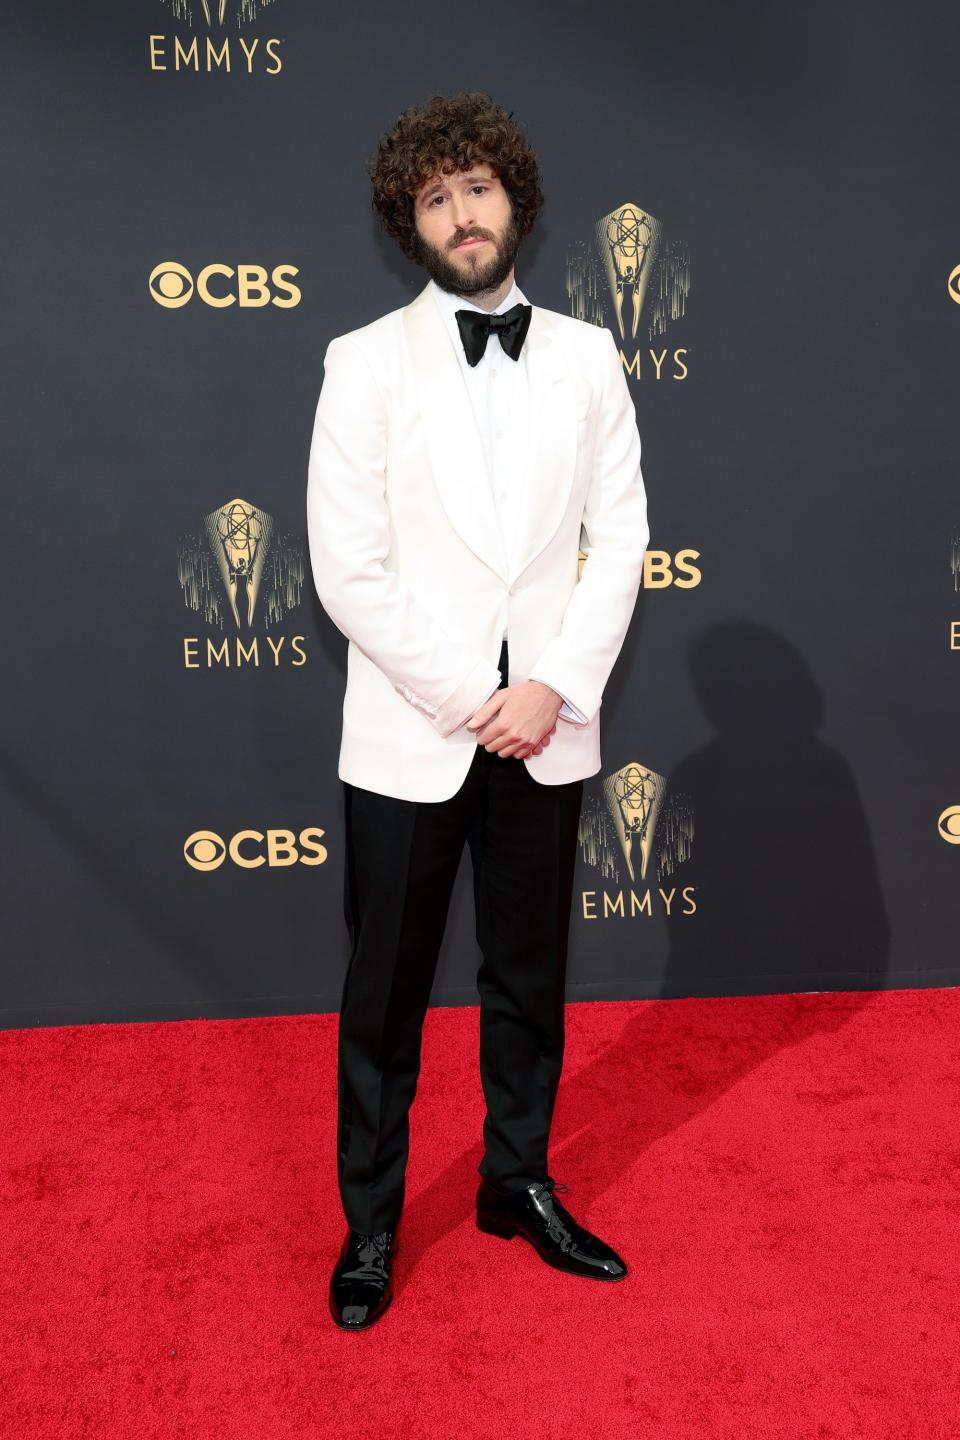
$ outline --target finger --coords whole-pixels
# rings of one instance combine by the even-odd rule
[[[540,754],[544,746],[549,745],[549,736],[545,735],[542,739],[531,746],[530,742],[516,742],[512,745],[502,748],[498,753],[506,757],[521,758],[527,758],[532,754]]]
[[[497,752],[504,758],[511,758],[515,756],[518,751],[525,751],[529,749],[530,742],[524,741],[515,741],[509,744],[505,744],[497,748]]]
[[[478,730],[495,717],[504,702],[505,692],[501,689],[488,699],[474,714],[467,722],[466,728],[472,731]]]

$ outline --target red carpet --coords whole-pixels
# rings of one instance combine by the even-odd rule
[[[959,1435],[960,1237],[960,990],[935,990],[572,1005],[550,1166],[574,1215],[620,1249],[633,1273],[615,1286],[565,1276],[546,1267],[524,1241],[481,1236],[471,1225],[483,1103],[476,1068],[477,1010],[435,1010],[428,1015],[395,1302],[380,1324],[361,1334],[340,1333],[327,1314],[326,1283],[343,1230],[335,1179],[335,1016],[73,1027],[0,1033],[3,1098],[1,1434],[23,1440],[271,1440],[311,1436],[343,1440],[497,1440],[502,1435],[680,1440],[794,1437],[798,1440],[928,1440]]]

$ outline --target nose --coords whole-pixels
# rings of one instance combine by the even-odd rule
[[[454,230],[470,230],[474,224],[473,207],[473,197],[468,195],[454,195],[450,215]]]

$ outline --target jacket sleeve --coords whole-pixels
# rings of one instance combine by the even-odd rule
[[[549,642],[530,671],[530,676],[551,686],[591,722],[601,706],[603,691],[624,641],[642,580],[643,560],[649,538],[646,495],[640,464],[641,448],[634,405],[616,344],[609,331],[603,331],[604,377],[598,409],[593,471],[581,520],[587,535],[588,554],[564,613],[560,633]]]
[[[386,406],[371,369],[356,341],[342,335],[329,343],[325,357],[325,375],[317,407],[308,464],[307,527],[311,566],[318,597],[331,620],[388,678],[396,690],[445,737],[463,724],[501,678],[498,667],[460,640],[450,635],[399,575],[383,567],[390,548],[390,523],[386,492]]]

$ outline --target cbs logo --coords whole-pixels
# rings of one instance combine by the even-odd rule
[[[938,833],[942,839],[951,844],[960,845],[960,805],[953,805],[947,807],[938,818]]]
[[[960,304],[960,265],[956,265],[948,277],[947,286],[948,294],[953,301]]]
[[[281,308],[292,308],[300,302],[301,290],[288,278],[299,274],[298,268],[291,265],[278,265],[269,274],[265,268],[257,265],[241,265],[234,268],[223,264],[209,264],[198,273],[195,282],[187,268],[173,260],[156,265],[149,276],[148,286],[152,299],[165,308],[178,309],[187,304],[195,291],[204,303],[214,308],[225,308],[237,304],[242,308],[261,308],[271,304]]]
[[[693,549],[684,549],[671,556],[668,552],[648,549],[644,557],[642,582],[645,589],[657,589],[672,586],[679,588],[694,588],[700,584],[703,572],[693,562],[700,558],[700,552]]]
[[[300,831],[299,836],[286,829],[272,829],[262,832],[252,829],[240,830],[227,842],[215,832],[200,830],[192,833],[184,843],[183,854],[188,864],[196,870],[211,871],[220,867],[228,856],[238,867],[251,869],[263,866],[278,867],[292,866],[297,863],[313,866],[321,865],[328,857],[327,848],[319,841],[325,831],[315,826]]]

